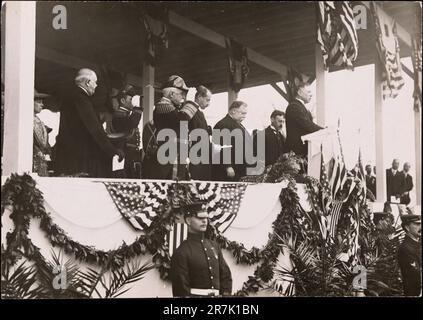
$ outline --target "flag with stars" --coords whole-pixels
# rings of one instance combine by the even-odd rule
[[[209,214],[210,223],[212,224],[222,233],[228,228],[236,217],[240,207],[247,185],[248,184],[234,184],[204,183],[198,183],[197,185],[198,195],[201,200],[207,201],[206,208]]]
[[[168,192],[169,188],[173,182],[103,182],[117,208],[122,215],[130,222],[133,227],[139,230],[147,230],[156,216],[161,206],[168,205]],[[236,217],[247,186],[247,184],[215,183],[196,183],[197,197],[206,202],[206,209],[209,213],[210,223],[214,225],[220,232],[224,232],[231,224]]]
[[[136,229],[141,230],[145,230],[149,228],[152,221],[156,216],[159,208],[161,205],[165,205],[167,201],[167,194],[168,184],[164,182],[104,182],[104,184],[119,211],[131,224]]]

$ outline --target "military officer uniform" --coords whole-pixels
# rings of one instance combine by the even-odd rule
[[[172,257],[170,275],[172,282],[172,291],[174,296],[207,296],[230,295],[232,291],[232,279],[231,272],[222,254],[221,250],[216,242],[206,238],[204,232],[195,233],[190,231],[186,240],[177,248]],[[200,206],[194,203],[191,207],[194,215],[199,213]]]
[[[160,179],[176,179],[183,180],[188,179],[188,173],[185,164],[180,163],[179,155],[180,145],[183,144],[189,144],[188,139],[180,139],[180,126],[182,121],[189,122],[194,116],[198,110],[195,106],[191,105],[182,106],[182,107],[174,105],[171,100],[163,96],[158,103],[156,103],[153,115],[154,123],[157,129],[157,134],[159,134],[162,129],[173,129],[177,137],[178,154],[175,163],[165,164],[159,164],[159,170],[155,173],[153,178]],[[178,76],[171,76],[163,86],[163,88],[173,87],[181,90],[187,92],[189,89],[182,78]],[[158,149],[162,145],[168,141],[158,141]],[[156,160],[160,163],[159,159]]]
[[[398,260],[401,271],[404,291],[405,296],[419,296],[421,293],[421,242],[413,239],[407,234],[399,248],[398,253]],[[406,214],[401,217],[403,225],[412,222],[417,223],[421,223],[421,219],[419,215],[411,214]]]
[[[140,146],[140,133],[138,128],[143,112],[143,107],[133,107],[129,109],[122,105],[120,105],[118,109],[114,111],[111,128],[110,128],[112,141],[114,140],[116,145],[125,152],[125,160],[124,171],[119,178],[141,178],[141,156],[139,148]],[[130,85],[126,85],[121,91],[122,94],[132,97],[138,94],[138,93],[134,87]]]

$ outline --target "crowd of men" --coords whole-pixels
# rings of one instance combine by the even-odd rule
[[[413,178],[410,174],[410,170],[411,166],[409,162],[405,162],[403,165],[403,169],[401,172],[399,169],[400,165],[400,161],[397,159],[393,159],[392,167],[386,170],[386,198],[388,202],[404,204],[405,205],[409,205],[411,201],[410,197],[410,193],[414,187],[413,182]],[[366,185],[368,192],[368,197],[371,201],[375,201],[376,191],[376,181],[375,172],[376,168],[374,166],[372,174],[372,167],[369,163],[365,168],[366,173],[365,176],[366,181]]]
[[[301,140],[301,136],[322,129],[313,120],[310,112],[305,105],[311,100],[311,91],[307,82],[298,82],[295,97],[284,112],[276,110],[270,115],[270,125],[264,130],[255,130],[251,133],[242,125],[248,113],[248,104],[243,101],[235,101],[229,106],[227,114],[212,128],[208,123],[203,111],[211,105],[212,92],[203,85],[197,86],[194,101],[187,100],[188,87],[183,79],[176,75],[172,75],[162,84],[161,96],[154,106],[153,119],[144,125],[142,138],[138,129],[143,112],[142,106],[138,107],[133,105],[133,96],[138,94],[133,86],[125,83],[114,95],[108,94],[114,108],[111,112],[96,106],[93,97],[97,88],[97,74],[92,70],[85,68],[78,71],[75,77],[73,87],[68,90],[61,103],[59,131],[55,146],[37,150],[37,154],[42,158],[48,155],[52,160],[49,173],[55,176],[77,176],[107,178],[113,177],[128,178],[195,180],[238,181],[248,174],[249,167],[257,167],[260,162],[264,167],[275,163],[282,154],[291,151],[306,158],[306,146]],[[121,171],[113,171],[113,158],[119,162],[125,160],[124,167]],[[44,176],[49,174],[44,163],[41,170],[38,165],[34,170]],[[247,156],[250,147],[254,149],[254,153],[257,157],[254,164]],[[212,133],[217,130],[228,133],[229,140],[223,135],[216,138]],[[37,94],[34,101],[42,104],[43,100],[47,95]],[[262,142],[264,154],[259,154],[257,147]],[[45,127],[37,123],[44,130],[37,130],[46,136]],[[282,133],[286,117],[286,136]],[[172,143],[176,151],[167,148]],[[172,137],[168,135],[169,130],[176,134]],[[187,150],[188,157],[182,150]],[[259,135],[265,137],[261,141]],[[186,130],[186,136],[181,133]]]

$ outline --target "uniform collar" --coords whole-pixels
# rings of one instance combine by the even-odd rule
[[[78,84],[78,88],[79,88],[83,91],[89,96],[90,96],[87,90],[83,87],[79,85]]]
[[[406,234],[404,240],[404,241],[407,240],[407,242],[412,243],[414,245],[419,245],[420,243],[420,241],[414,239],[408,234]]]
[[[188,232],[188,236],[187,238],[191,240],[198,241],[204,240],[205,236],[204,238],[204,233],[194,233]]]

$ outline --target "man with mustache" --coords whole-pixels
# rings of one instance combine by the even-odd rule
[[[299,156],[306,158],[307,156],[307,145],[302,143],[301,136],[309,134],[319,130],[323,128],[313,122],[313,118],[310,111],[304,106],[311,101],[312,95],[309,82],[298,75],[293,81],[292,88],[294,99],[289,104],[286,110],[286,129],[287,133],[286,144],[288,151],[292,151]]]
[[[188,237],[181,244],[174,253],[172,257],[170,275],[172,282],[172,286],[173,296],[207,296],[230,295],[232,290],[232,279],[231,272],[227,264],[217,243],[205,237],[205,233],[208,226],[208,213],[205,208],[203,202],[195,202],[184,206],[185,221],[188,226]]]
[[[398,260],[401,271],[404,291],[404,296],[417,296],[421,295],[421,219],[421,215],[411,214],[405,214],[401,216],[402,222],[402,227],[406,234],[404,239],[398,250]]]

